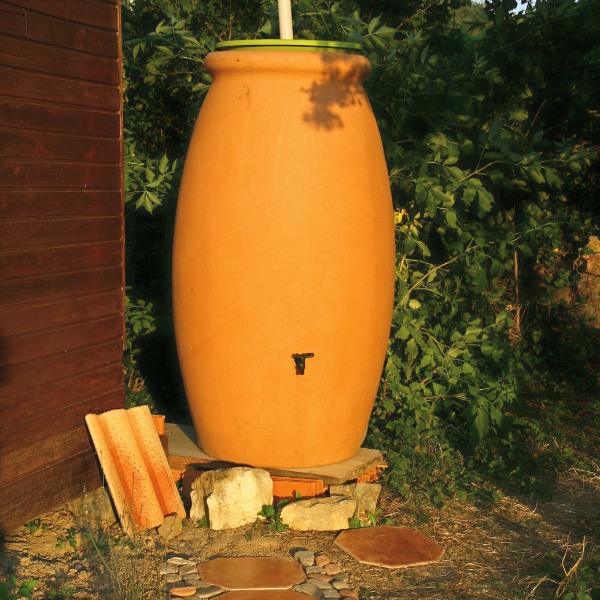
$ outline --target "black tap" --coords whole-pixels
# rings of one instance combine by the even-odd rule
[[[294,361],[297,375],[303,375],[305,371],[306,364],[305,363],[306,359],[309,358],[314,357],[314,353],[297,353],[291,355]]]

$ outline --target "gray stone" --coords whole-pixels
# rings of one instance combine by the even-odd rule
[[[89,492],[85,492],[83,496],[70,501],[67,504],[68,509],[87,527],[92,528],[99,525],[111,525],[117,522],[117,516],[106,488],[99,488]]]
[[[196,594],[193,596],[194,598],[205,599],[210,598],[219,594],[225,590],[223,588],[216,586],[210,586],[206,588],[197,588]]]
[[[189,582],[190,584],[194,585],[195,583],[200,581],[200,577],[198,573],[196,572],[197,573],[193,573],[183,574],[182,577],[185,582]]]
[[[180,575],[194,574],[198,575],[198,570],[196,565],[192,563],[188,563],[190,564],[184,564],[179,567],[179,571],[178,571]]]
[[[168,583],[173,583],[182,581],[182,580],[181,576],[177,573],[167,573],[165,576],[165,581]]]
[[[165,517],[164,521],[158,528],[158,532],[164,540],[170,540],[180,535],[183,527],[182,518],[179,514],[172,514]]]
[[[310,568],[314,565],[315,557],[314,553],[310,551],[306,550],[299,550],[294,554],[294,558],[304,566]]]
[[[334,579],[331,583],[332,586],[337,590],[345,589],[349,587],[349,584],[347,579]]]
[[[281,516],[282,521],[292,529],[307,531],[311,530],[322,531],[333,531],[345,529],[349,527],[348,519],[354,515],[356,508],[356,503],[353,499],[340,496],[321,497],[293,502],[287,505],[282,509]]]
[[[330,590],[334,589],[333,586],[329,583],[325,581],[318,579],[310,577],[307,581],[307,582],[312,584],[319,588],[321,590]]]
[[[197,564],[195,562],[185,558],[177,556],[172,557],[168,558],[166,562],[169,564],[178,565],[186,565],[190,564],[193,565]]]
[[[309,566],[305,567],[305,570],[307,574],[314,573],[325,574],[325,571],[323,567],[318,566],[314,565],[316,566]]]
[[[320,599],[322,598],[322,590],[311,582],[304,582],[304,583],[293,586],[293,591],[310,595]]]
[[[179,572],[179,566],[174,564],[170,564],[166,562],[162,562],[159,566],[159,574],[162,575],[170,574]]]
[[[340,594],[335,590],[324,590],[323,593],[323,599],[338,599],[340,598]]]
[[[192,506],[189,517],[193,520],[197,520],[207,516],[211,529],[218,530],[235,528],[255,522],[258,514],[264,505],[269,505],[273,503],[272,488],[272,481],[267,471],[248,467],[236,467],[229,469],[222,469],[205,472],[193,482],[191,494]]]
[[[342,496],[352,498],[356,501],[356,510],[353,516],[360,519],[367,519],[367,512],[375,513],[377,507],[377,503],[381,490],[381,485],[377,484],[359,483],[354,484],[336,485],[330,485],[330,496]]]

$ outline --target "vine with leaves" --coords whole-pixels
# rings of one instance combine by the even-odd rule
[[[592,0],[547,0],[517,11],[512,0],[492,0],[483,6],[460,0],[398,3],[384,0],[299,0],[293,3],[295,32],[298,37],[360,42],[373,67],[366,86],[380,127],[394,197],[397,248],[396,301],[389,347],[370,429],[370,442],[389,450],[393,468],[391,482],[402,490],[418,461],[431,460],[426,485],[442,497],[460,485],[460,471],[445,475],[444,461],[451,455],[459,462],[491,434],[515,441],[519,409],[529,392],[542,378],[557,376],[547,356],[556,342],[556,330],[548,324],[562,315],[557,290],[574,290],[578,274],[573,261],[586,254],[589,236],[598,232],[598,101],[600,52],[597,3]],[[144,297],[154,305],[156,327],[164,342],[172,338],[169,310],[170,247],[178,181],[195,118],[210,82],[202,62],[218,40],[277,36],[276,2],[266,0],[241,3],[185,0],[124,0],[125,152],[129,283],[137,298]]]

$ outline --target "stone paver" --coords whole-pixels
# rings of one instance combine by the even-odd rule
[[[306,596],[307,595],[290,590],[276,590],[260,591],[253,590],[249,591],[233,591],[220,596],[224,600],[307,600]]]
[[[374,527],[348,530],[341,532],[335,540],[335,544],[358,561],[362,563],[391,568],[397,568],[424,565],[439,561],[444,553],[445,549],[419,532],[414,530],[388,526]]]
[[[315,555],[312,551],[301,549],[294,553],[295,561],[272,558],[251,558],[217,559],[200,564],[184,556],[172,556],[158,566],[164,584],[163,590],[168,591],[168,598],[175,600],[183,598],[190,600],[201,600],[213,598],[227,600],[310,600],[314,598],[321,600],[342,598],[344,593],[349,598],[358,598],[358,592],[352,590],[346,573],[341,572],[341,566],[323,553]],[[201,577],[208,565],[218,560],[223,561],[233,561],[221,563],[228,565],[224,572],[229,578],[232,570],[239,576],[240,566],[253,567],[253,584],[263,586],[262,589],[240,590],[232,590],[225,585],[216,585],[215,581]],[[271,568],[265,576],[265,567],[276,565],[283,566],[296,574],[295,584],[288,581],[286,588],[270,589],[263,587],[273,583]],[[316,566],[315,561],[319,556],[320,562],[336,573],[332,575],[325,574],[325,567]]]
[[[234,558],[218,558],[199,565],[199,572],[201,579],[229,590],[264,590],[289,589],[294,585],[302,582],[306,579],[306,575],[300,565],[293,561],[269,557],[239,557]]]

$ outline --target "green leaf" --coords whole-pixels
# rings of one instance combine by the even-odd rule
[[[473,282],[473,291],[478,294],[484,291],[488,286],[486,271],[483,269],[479,269],[475,275]]]
[[[396,332],[395,337],[402,340],[406,339],[409,337],[410,333],[409,329],[406,326],[402,325]]]
[[[164,154],[161,159],[159,165],[159,169],[160,173],[164,175],[166,172],[168,165],[168,158],[166,154]]]
[[[477,196],[477,190],[473,188],[468,188],[463,191],[462,199],[466,206],[468,206],[474,201]]]
[[[473,368],[470,363],[466,363],[465,361],[462,366],[462,372],[466,374],[471,374],[475,372]]]
[[[157,49],[162,53],[170,57],[171,57],[175,56],[173,52],[169,47],[161,45],[157,45],[156,48]]]
[[[445,217],[447,224],[452,228],[456,228],[457,224],[457,216],[455,212],[450,210],[446,212]]]
[[[367,30],[369,34],[373,33],[373,32],[379,24],[381,19],[381,16],[376,16],[376,17],[372,19],[368,25],[368,26]]]
[[[481,441],[489,429],[489,420],[487,412],[481,407],[474,407],[473,416],[470,430],[472,441]]]
[[[478,188],[477,191],[478,203],[479,209],[481,213],[486,213],[490,211],[492,205],[494,200],[492,195],[486,190],[482,188]]]

